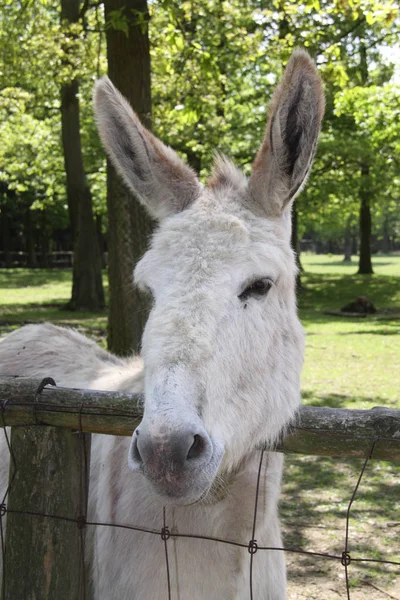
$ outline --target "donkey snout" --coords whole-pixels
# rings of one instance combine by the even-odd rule
[[[195,433],[191,431],[163,436],[155,436],[154,438],[147,434],[141,432],[140,428],[137,428],[133,436],[131,452],[131,459],[139,463],[142,469],[146,471],[155,471],[161,473],[171,471],[179,472],[186,469],[190,470],[207,461],[211,456],[212,449],[210,439],[205,431]]]
[[[155,487],[159,493],[172,497],[185,497],[197,479],[202,479],[201,475],[212,460],[213,454],[213,445],[206,431],[200,427],[191,428],[177,432],[168,430],[163,433],[152,434],[146,427],[141,425],[134,431],[129,454],[129,465],[133,471],[140,470]]]

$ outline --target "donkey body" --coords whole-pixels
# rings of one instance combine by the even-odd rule
[[[9,335],[0,344],[0,375],[53,376],[59,386],[143,392],[145,397],[144,418],[131,440],[94,435],[90,489],[90,518],[98,522],[131,525],[161,531],[164,515],[171,533],[213,537],[246,543],[251,540],[260,452],[256,449],[266,443],[272,445],[297,411],[300,394],[300,374],[303,357],[303,334],[296,314],[294,257],[290,247],[290,210],[292,201],[306,179],[316,147],[323,110],[323,95],[316,69],[305,52],[296,51],[273,98],[266,134],[248,180],[225,158],[219,158],[206,189],[173,152],[143,128],[129,106],[106,78],[96,85],[95,106],[101,138],[119,172],[160,224],[149,250],[135,268],[135,283],[153,294],[154,303],[142,340],[142,359],[118,359],[77,333],[49,325],[27,326]],[[89,543],[96,600],[167,599],[167,575],[164,543],[159,536],[105,526],[96,526]],[[172,599],[212,599],[241,600],[249,597],[250,556],[246,549],[198,538],[172,537],[167,541]],[[258,545],[282,548],[277,507],[283,462],[279,453],[267,452],[262,467],[257,516],[256,538]],[[283,600],[286,596],[286,576],[282,551],[259,551],[254,557],[253,598]]]

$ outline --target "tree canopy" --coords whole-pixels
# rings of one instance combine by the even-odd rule
[[[153,130],[166,142],[182,154],[204,179],[208,174],[215,149],[228,155],[248,173],[264,131],[267,108],[275,82],[294,47],[303,46],[311,53],[320,69],[326,87],[327,105],[320,146],[308,189],[297,200],[300,234],[322,241],[336,240],[340,247],[347,232],[356,238],[361,184],[369,188],[374,243],[383,249],[400,242],[399,101],[400,96],[399,9],[395,0],[305,0],[301,2],[284,0],[240,2],[236,0],[156,0],[149,4],[152,75]],[[107,230],[106,189],[106,163],[94,126],[91,104],[92,87],[96,78],[107,71],[105,35],[108,27],[128,34],[127,19],[131,17],[125,7],[112,11],[106,21],[102,2],[83,1],[78,23],[68,23],[60,18],[60,2],[53,0],[0,0],[0,199],[3,218],[21,222],[13,234],[14,245],[26,237],[24,215],[30,210],[38,248],[44,234],[53,245],[68,245],[69,226],[61,139],[60,86],[78,76],[80,84],[81,132],[86,176],[92,192],[95,214],[103,216],[103,229]],[[139,27],[146,25],[141,11],[134,15]],[[362,165],[368,165],[368,175],[363,174]]]

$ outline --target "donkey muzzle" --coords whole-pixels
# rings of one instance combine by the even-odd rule
[[[221,460],[223,452],[220,444],[214,443],[201,425],[182,425],[173,427],[162,424],[158,426],[153,422],[150,428],[145,418],[134,433],[131,442],[128,459],[130,468],[134,471],[140,471],[149,481],[159,495],[173,499],[189,502],[198,499],[210,486],[215,476]]]

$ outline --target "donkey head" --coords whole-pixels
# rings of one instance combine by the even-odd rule
[[[296,412],[300,395],[300,374],[303,358],[303,334],[296,312],[295,287],[296,266],[290,243],[290,213],[292,201],[306,180],[316,148],[324,106],[321,82],[314,65],[305,52],[296,50],[273,97],[265,135],[248,180],[225,158],[218,158],[207,186],[203,187],[192,170],[184,164],[174,151],[164,145],[143,127],[129,105],[107,78],[100,80],[95,88],[95,107],[101,139],[114,164],[127,184],[160,224],[148,251],[136,266],[134,277],[137,284],[152,294],[154,302],[142,339],[145,382],[145,410],[142,422],[133,435],[128,463],[133,470],[140,470],[165,501],[183,504],[193,502],[207,495],[216,480],[235,471],[245,456],[261,444],[274,442]]]

